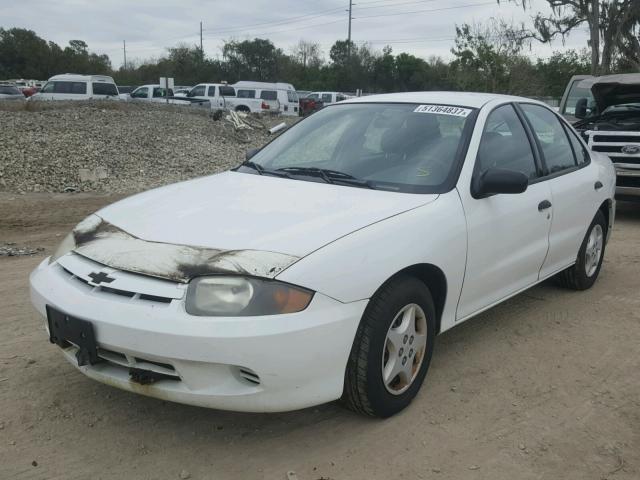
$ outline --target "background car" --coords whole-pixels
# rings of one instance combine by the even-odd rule
[[[25,95],[16,87],[12,85],[8,84],[0,84],[0,100],[5,101],[13,100],[14,101],[25,101]]]
[[[119,100],[119,94],[118,89],[112,77],[101,75],[92,75],[62,74],[51,77],[39,92],[30,97],[31,100],[69,100],[112,99]]]

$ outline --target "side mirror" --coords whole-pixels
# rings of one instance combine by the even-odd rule
[[[577,102],[575,108],[574,116],[579,119],[583,119],[586,118],[587,114],[587,107],[588,99],[586,98],[580,98]]]
[[[510,170],[495,168],[491,168],[484,172],[478,179],[475,186],[474,198],[482,198],[497,194],[516,194],[523,193],[528,188],[528,177],[524,174],[520,172]]]
[[[259,148],[255,148],[247,151],[245,155],[245,160],[249,160],[257,154],[260,150]]]

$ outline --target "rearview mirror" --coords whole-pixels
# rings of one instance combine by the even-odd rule
[[[491,195],[500,194],[517,194],[526,191],[528,184],[528,177],[524,174],[520,172],[510,170],[495,168],[491,168],[484,172],[478,179],[475,186],[474,198],[483,198]]]
[[[587,107],[588,99],[586,98],[581,98],[577,100],[575,108],[574,116],[579,119],[583,119],[586,118],[587,114]]]
[[[247,151],[245,155],[245,160],[249,160],[257,154],[260,150],[259,148],[255,148]]]

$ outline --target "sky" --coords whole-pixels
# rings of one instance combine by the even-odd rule
[[[19,27],[33,30],[41,37],[55,42],[64,47],[72,39],[85,40],[92,52],[108,55],[116,68],[123,63],[123,40],[126,40],[128,61],[161,57],[167,48],[181,43],[200,44],[200,21],[203,25],[203,44],[206,56],[219,57],[224,39],[244,40],[257,37],[270,39],[275,45],[287,52],[301,39],[319,43],[326,58],[335,40],[347,38],[349,0],[176,0],[169,2],[161,0],[104,0],[99,2],[88,0],[0,0],[0,26],[4,28]],[[406,52],[425,58],[435,55],[450,59],[455,35],[455,26],[464,23],[480,23],[489,21],[493,17],[501,17],[511,22],[531,24],[531,16],[538,11],[550,12],[546,0],[531,0],[529,10],[503,0],[499,6],[496,0],[354,0],[352,19],[352,41],[359,43],[366,42],[379,51],[388,43],[395,53]],[[564,43],[559,40],[550,45],[533,43],[530,48],[531,56],[546,57],[554,51],[586,48],[587,33],[584,27],[572,32]]]

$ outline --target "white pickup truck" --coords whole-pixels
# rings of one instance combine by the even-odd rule
[[[249,94],[249,90],[238,88],[224,84],[208,83],[202,83],[193,87],[185,98],[208,100],[211,102],[211,108],[215,110],[225,109],[249,113],[260,113],[273,110],[277,111],[278,106],[270,101],[259,98],[254,98]]]
[[[616,168],[617,178],[616,197],[623,200],[640,201],[640,74],[618,74],[597,77],[582,75],[573,77],[567,86],[559,108],[559,113],[569,120],[587,142],[591,150],[608,155]]]
[[[177,105],[190,105],[202,107],[211,108],[211,102],[207,99],[193,99],[185,97],[175,97],[172,89],[168,89],[169,98],[167,102],[167,90],[158,84],[149,84],[138,87],[127,96],[126,100],[141,101],[159,103],[167,103]]]

